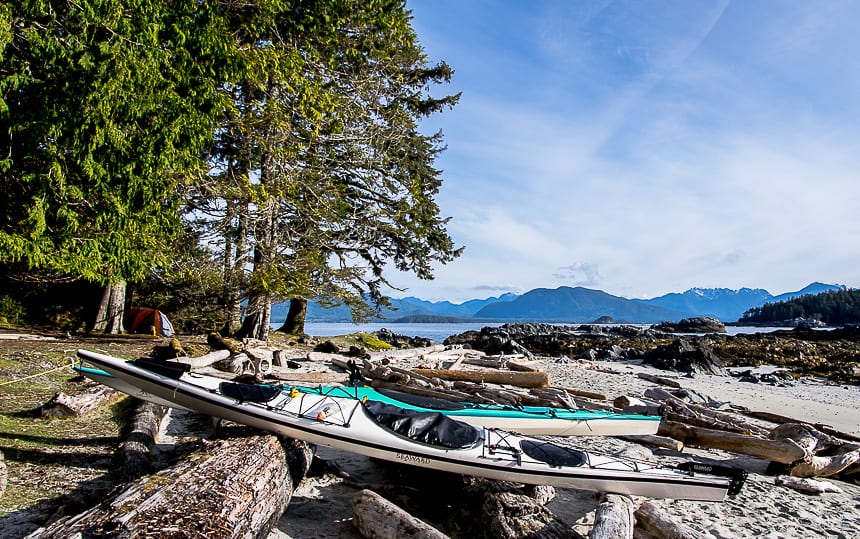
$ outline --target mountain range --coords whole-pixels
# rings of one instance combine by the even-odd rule
[[[674,321],[690,317],[711,316],[726,322],[735,322],[750,308],[805,295],[846,288],[845,286],[815,282],[800,290],[775,296],[763,289],[693,288],[681,293],[672,293],[650,299],[629,299],[611,295],[605,292],[581,287],[538,288],[520,295],[508,293],[497,297],[470,300],[456,305],[448,301],[432,302],[412,297],[391,299],[391,309],[384,309],[380,319],[392,322],[437,322],[526,321],[538,322],[589,323],[601,318],[626,323],[656,323],[667,320]],[[345,307],[325,309],[312,300],[308,305],[307,320],[319,322],[351,322],[349,310]],[[271,319],[276,323],[285,319],[289,303],[273,305]]]

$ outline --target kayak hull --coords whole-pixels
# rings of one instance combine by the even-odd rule
[[[474,427],[452,420],[456,427],[475,430],[475,443],[467,447],[444,447],[419,442],[382,426],[370,413],[367,405],[358,400],[284,390],[265,403],[244,401],[224,395],[220,391],[143,369],[121,359],[79,349],[78,356],[132,386],[171,404],[315,444],[327,446],[375,458],[455,473],[492,479],[640,496],[708,501],[719,501],[725,498],[733,484],[729,478],[678,470],[623,458],[606,456],[578,450],[500,430]],[[567,465],[535,457],[527,450],[531,447],[573,455],[580,462],[576,465]]]

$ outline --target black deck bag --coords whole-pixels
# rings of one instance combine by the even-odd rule
[[[482,429],[474,427],[468,424],[450,418],[438,412],[420,412],[408,410],[388,404],[376,401],[367,401],[364,406],[374,420],[383,427],[396,433],[422,443],[434,446],[455,449],[472,447],[481,439]]]
[[[220,392],[225,396],[236,399],[242,402],[250,402],[265,403],[275,398],[281,393],[282,389],[277,386],[254,384],[250,384],[231,382],[221,382],[219,385]]]
[[[523,452],[532,458],[546,463],[554,467],[574,467],[583,465],[587,462],[585,454],[581,451],[538,440],[530,440],[526,439],[521,441],[520,446]]]
[[[190,365],[186,364],[148,358],[140,358],[132,361],[132,364],[143,369],[174,379],[179,379],[185,373],[190,371]]]

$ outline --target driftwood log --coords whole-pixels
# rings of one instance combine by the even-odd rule
[[[218,362],[223,361],[229,358],[231,354],[231,351],[227,349],[218,349],[202,356],[177,358],[172,361],[179,363],[189,365],[192,369],[206,367]]]
[[[353,501],[353,524],[363,537],[378,539],[397,539],[408,537],[431,539],[448,539],[446,535],[430,525],[415,517],[373,491],[364,489],[357,494]]]
[[[252,434],[247,436],[207,442],[205,447],[174,466],[137,480],[116,497],[76,516],[63,518],[29,536],[45,539],[74,537],[107,536],[116,538],[161,537],[223,537],[266,538],[291,499],[293,484],[284,449],[278,437],[266,434]]]
[[[116,469],[118,476],[125,482],[130,482],[153,471],[151,460],[151,452],[155,444],[160,425],[167,411],[167,407],[149,402],[139,401],[131,422],[130,431],[118,449],[117,456],[119,463]]]
[[[802,460],[807,457],[807,453],[800,445],[790,440],[771,440],[737,433],[691,426],[684,423],[673,421],[662,421],[657,434],[661,436],[667,436],[683,442],[687,445],[711,449],[719,449],[766,459],[778,463],[789,464]]]
[[[686,402],[666,391],[659,388],[651,388],[644,391],[644,396],[665,405],[668,411],[666,416],[668,420],[684,423],[688,425],[744,434],[751,434],[763,437],[768,435],[769,429],[745,420],[740,415],[715,410],[707,406]]]
[[[342,384],[346,384],[349,378],[347,374],[328,371],[298,373],[294,372],[284,373],[280,376],[274,376],[273,378],[285,383],[294,382],[298,382],[304,384],[330,384],[335,383]]]
[[[1,499],[6,489],[8,477],[7,467],[5,461],[4,453],[0,450],[0,497]]]
[[[118,399],[125,395],[104,385],[98,385],[75,395],[70,395],[60,392],[56,393],[49,401],[40,407],[39,411],[41,416],[60,417],[79,417],[88,414],[102,405]]]
[[[684,443],[671,437],[654,435],[623,435],[615,437],[633,442],[643,444],[659,447],[679,452],[682,452],[684,448]]]
[[[595,513],[595,519],[593,527],[589,535],[589,539],[632,539],[634,528],[634,505],[631,497],[619,495],[603,493]]]
[[[530,388],[546,387],[550,385],[548,373],[542,372],[504,372],[479,370],[481,371],[452,371],[440,369],[413,369],[409,372],[429,378],[438,378],[443,380],[460,381],[479,383],[504,384]]]
[[[645,500],[636,510],[634,514],[637,527],[645,530],[653,539],[696,539],[701,536],[689,527],[672,519],[671,517],[649,500]]]
[[[547,486],[521,486],[514,483],[467,478],[450,523],[458,532],[456,536],[492,539],[519,539],[525,537],[532,539],[569,539],[581,537],[568,526],[557,519],[553,513],[546,508],[546,504],[555,497],[555,488]]]
[[[669,378],[653,375],[646,373],[638,373],[637,377],[657,384],[675,388],[681,388],[681,384],[677,381]]]
[[[770,438],[776,440],[792,441],[804,450],[807,456],[803,461],[793,462],[790,468],[790,475],[798,477],[826,477],[837,476],[849,469],[860,465],[860,445],[844,442],[819,431],[809,425],[799,424],[785,424],[777,427],[771,431]]]
[[[790,476],[779,476],[773,481],[777,485],[785,486],[806,494],[820,494],[830,492],[837,493],[844,492],[841,488],[829,482],[816,480],[808,478],[801,478]]]
[[[370,359],[373,361],[379,361],[384,360],[388,361],[393,360],[421,357],[434,352],[441,352],[446,350],[446,346],[441,344],[427,347],[423,347],[403,349],[395,349],[376,352],[370,352]]]

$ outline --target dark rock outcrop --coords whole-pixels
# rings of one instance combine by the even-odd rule
[[[660,369],[677,371],[689,374],[703,374],[728,375],[723,362],[714,352],[707,340],[703,339],[677,339],[668,345],[656,347],[645,352],[642,357],[644,362]]]
[[[719,320],[712,317],[696,317],[694,318],[686,318],[677,322],[665,321],[651,327],[652,329],[668,333],[726,333],[726,326]]]
[[[398,349],[407,348],[422,348],[440,344],[431,339],[417,336],[413,337],[397,334],[386,328],[381,328],[374,334],[378,339],[389,344]]]

